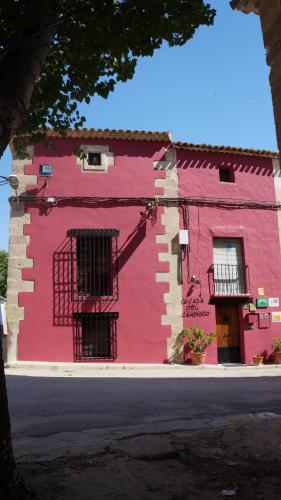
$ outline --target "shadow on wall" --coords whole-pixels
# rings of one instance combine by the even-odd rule
[[[116,139],[86,138],[73,138],[69,137],[62,143],[62,138],[48,138],[48,147],[44,146],[44,144],[37,144],[37,156],[46,157],[50,160],[50,157],[56,158],[65,157],[72,157],[76,163],[75,152],[82,144],[92,144],[109,145],[110,150],[113,150],[117,156],[139,158],[153,158],[156,153],[161,151],[163,147],[168,147],[170,143],[164,140],[159,142],[155,141],[138,141],[130,139]]]
[[[111,311],[116,308],[117,299],[104,301],[100,300],[88,301],[84,300],[78,301],[72,301],[72,264],[75,257],[71,250],[71,239],[67,237],[56,250],[53,255],[53,326],[73,326],[73,315],[76,313],[85,313],[87,312],[98,313]],[[117,266],[118,271],[121,270],[144,239],[146,235],[146,229],[147,217],[145,216],[137,225],[125,241],[118,251]]]
[[[273,169],[271,164],[265,165],[263,158],[257,159],[255,164],[251,163],[251,158],[243,160],[239,159],[239,162],[227,160],[221,161],[221,156],[212,161],[204,159],[197,158],[185,160],[181,160],[178,164],[178,168],[187,169],[189,168],[194,169],[206,169],[213,170],[218,169],[221,167],[231,167],[234,172],[242,172],[251,174],[255,175],[276,177],[281,175],[280,171],[274,173]]]

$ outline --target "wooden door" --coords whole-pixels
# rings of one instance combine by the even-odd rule
[[[216,330],[217,336],[218,358],[218,363],[233,363],[240,362],[240,342],[238,318],[238,308],[236,304],[220,304],[216,306]]]

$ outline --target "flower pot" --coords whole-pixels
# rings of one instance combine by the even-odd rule
[[[258,366],[263,364],[263,356],[259,356],[257,355],[252,357],[253,363],[253,365]]]
[[[192,364],[195,365],[197,365],[204,364],[206,356],[206,352],[191,352],[190,355]]]
[[[277,364],[281,364],[281,351],[275,351],[274,354],[275,363]]]

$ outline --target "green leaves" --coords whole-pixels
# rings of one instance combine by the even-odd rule
[[[2,250],[0,250],[0,296],[5,297],[6,297],[7,287],[7,282],[8,262],[8,255],[6,251]]]
[[[191,326],[193,327],[187,328],[189,327],[184,327],[181,333],[183,339],[186,338],[186,342],[190,350],[197,352],[204,352],[208,346],[216,336],[216,332],[207,333],[199,327],[195,325]]]
[[[35,84],[30,106],[20,130],[21,133],[30,133],[39,128],[52,127],[59,131],[71,127],[77,127],[83,125],[84,118],[78,113],[76,103],[85,101],[88,105],[92,96],[99,95],[106,98],[118,81],[124,82],[133,77],[139,57],[152,56],[155,50],[161,46],[164,40],[171,46],[183,44],[192,37],[196,29],[201,25],[212,25],[215,11],[202,0],[54,0],[44,0],[49,2],[51,13],[49,23],[50,27],[55,29],[52,43],[49,47],[47,57],[40,77]],[[13,57],[17,50],[24,45],[29,49],[34,41],[34,35],[38,30],[43,0],[31,0],[27,3],[13,0],[6,0],[1,7],[0,20],[0,30],[2,39],[0,43],[0,68],[2,60]],[[32,15],[26,15],[32,11]]]

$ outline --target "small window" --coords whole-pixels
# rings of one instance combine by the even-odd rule
[[[219,167],[219,178],[220,182],[227,182],[229,183],[234,182],[234,173],[232,169],[228,167]]]
[[[102,301],[107,301],[118,298],[118,283],[117,260],[117,237],[120,232],[116,229],[70,229],[67,235],[71,237],[72,268],[71,271],[71,282],[72,300],[77,301],[82,301],[86,300],[93,301],[97,300]]]
[[[101,153],[97,152],[89,152],[88,155],[88,159],[87,161],[88,165],[95,166],[101,166]]]
[[[98,360],[115,359],[117,354],[116,343],[116,321],[118,317],[118,313],[114,312],[108,313],[74,313],[74,338],[75,360],[78,361],[100,359]]]

